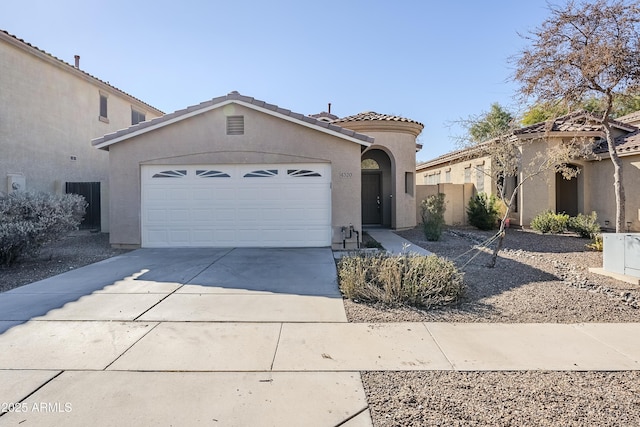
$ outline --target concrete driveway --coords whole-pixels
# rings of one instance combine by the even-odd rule
[[[294,371],[285,367],[273,369],[284,324],[346,323],[346,318],[337,284],[335,264],[330,248],[283,249],[235,249],[141,249],[0,294],[0,367],[1,425],[286,425],[349,426],[372,425],[358,372],[322,372]]]

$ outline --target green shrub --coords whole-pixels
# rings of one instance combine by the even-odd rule
[[[347,298],[373,302],[382,302],[388,304],[408,304],[420,307],[428,307],[455,303],[463,296],[465,288],[463,281],[463,274],[459,272],[452,262],[436,256],[372,254],[357,254],[343,257],[338,263],[338,272],[341,291]]]
[[[603,238],[601,234],[597,234],[593,236],[591,243],[585,245],[588,249],[601,252],[603,251]]]
[[[71,194],[58,195],[43,193],[33,193],[15,192],[0,198],[0,265],[9,266],[23,255],[35,255],[43,245],[78,227],[84,215],[87,204],[82,196]]]
[[[579,214],[575,217],[571,217],[568,221],[567,228],[572,231],[579,233],[581,237],[593,239],[600,231],[600,226],[597,220],[597,214],[595,211],[588,215]]]
[[[425,237],[428,241],[436,241],[440,240],[445,222],[444,217],[444,213],[446,209],[445,202],[445,194],[439,193],[436,195],[431,195],[421,202],[421,213],[423,229]]]
[[[496,228],[499,215],[498,202],[496,196],[487,197],[486,193],[479,193],[470,199],[467,209],[468,223],[474,226],[481,230],[490,230]]]
[[[557,214],[549,210],[541,213],[534,217],[531,223],[531,228],[542,233],[549,233],[558,234],[567,230],[569,219],[569,215],[563,213],[561,214]]]

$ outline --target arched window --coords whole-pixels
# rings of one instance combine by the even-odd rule
[[[379,170],[380,168],[379,164],[373,159],[363,159],[361,163],[361,169],[366,170]]]

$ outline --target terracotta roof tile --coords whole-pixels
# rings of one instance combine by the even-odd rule
[[[420,122],[399,116],[395,115],[381,114],[371,111],[368,111],[338,119],[333,121],[333,123],[341,123],[357,121],[391,121],[411,123],[417,124],[423,127],[425,126]]]

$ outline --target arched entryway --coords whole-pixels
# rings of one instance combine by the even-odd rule
[[[565,179],[561,173],[557,172],[556,175],[556,213],[565,213],[571,216],[576,216],[579,212],[579,195],[578,176],[576,176],[571,179]],[[571,168],[578,173],[580,168],[574,165],[567,165]]]
[[[378,149],[371,149],[363,153],[361,165],[362,177],[361,206],[362,204],[362,225],[379,225],[391,227],[392,223],[392,162],[389,156],[385,151]]]

